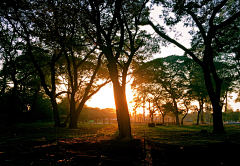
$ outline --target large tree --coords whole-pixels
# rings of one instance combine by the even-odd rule
[[[221,79],[216,71],[216,68],[214,64],[214,57],[218,55],[222,52],[226,52],[225,47],[230,45],[232,41],[225,40],[227,35],[235,33],[237,28],[239,31],[239,26],[240,8],[239,1],[235,0],[231,1],[226,0],[216,1],[204,0],[195,2],[178,0],[164,1],[154,0],[158,4],[163,4],[163,14],[161,15],[167,25],[171,26],[175,25],[181,21],[183,21],[185,26],[189,26],[193,29],[189,32],[193,37],[191,45],[193,46],[190,50],[184,46],[176,40],[170,37],[161,29],[159,25],[155,25],[150,19],[147,23],[154,29],[156,33],[169,42],[174,44],[183,50],[189,55],[200,65],[203,71],[204,75],[205,83],[213,108],[213,133],[225,133],[222,121],[222,106],[220,103],[220,98],[222,87],[223,80]],[[195,54],[195,50],[199,50],[199,48],[202,48],[200,57]]]
[[[86,2],[82,12],[84,14],[83,18],[85,21],[82,26],[84,26],[86,32],[92,40],[92,42],[96,44],[103,53],[107,59],[108,63],[108,68],[111,80],[113,84],[113,88],[115,100],[117,119],[118,119],[119,137],[122,138],[127,137],[131,137],[131,132],[130,119],[129,115],[127,102],[126,97],[126,88],[125,88],[127,79],[128,71],[130,67],[132,60],[146,53],[148,45],[145,40],[147,36],[139,29],[138,24],[140,21],[146,19],[149,13],[148,8],[145,7],[147,1],[143,0],[135,0],[127,1],[123,0],[105,1],[90,0],[89,3]]]
[[[24,43],[19,36],[14,28],[10,25],[8,21],[1,16],[1,23],[0,27],[1,33],[0,47],[1,51],[0,52],[0,56],[2,63],[0,74],[1,80],[0,85],[1,83],[1,91],[0,95],[3,100],[8,100],[0,105],[2,105],[2,111],[8,111],[5,113],[9,115],[8,123],[12,123],[17,122],[21,120],[22,113],[25,112],[28,104],[27,101],[28,96],[35,87],[27,84],[31,82],[36,75],[36,71],[33,67],[33,63],[28,63],[28,59],[25,55],[26,48]],[[10,93],[10,95],[7,94]]]
[[[44,89],[46,93],[50,98],[52,105],[54,118],[55,122],[55,126],[60,126],[60,121],[57,104],[56,97],[56,70],[55,65],[57,61],[62,55],[62,51],[58,49],[57,50],[58,46],[51,45],[47,47],[43,42],[39,41],[40,37],[36,32],[33,22],[32,17],[34,14],[34,5],[31,4],[25,1],[18,1],[17,3],[9,1],[3,3],[1,10],[1,17],[8,21],[8,23],[11,27],[17,34],[19,39],[21,39],[25,45],[26,49],[24,54],[31,59],[33,65],[38,73],[41,80],[41,84]],[[49,87],[47,81],[46,72],[42,68],[42,62],[49,65],[50,69],[51,77],[50,76],[51,83]]]
[[[26,47],[26,54],[24,55],[29,56],[41,79],[41,83],[48,96],[49,96],[52,103],[55,122],[55,126],[61,126],[59,116],[56,98],[63,93],[67,93],[71,94],[71,120],[70,127],[73,128],[77,126],[78,117],[85,102],[104,85],[108,82],[106,82],[101,85],[91,86],[96,82],[94,77],[103,78],[103,73],[98,72],[99,69],[103,60],[101,51],[96,52],[96,45],[89,40],[84,33],[81,24],[81,2],[75,2],[71,1],[71,5],[67,2],[59,2],[47,1],[45,4],[38,0],[29,2],[25,1],[20,1],[16,3],[12,3],[11,1],[3,3],[3,7],[1,11],[2,16],[12,25],[12,27],[19,36],[25,43]],[[67,65],[64,66],[67,68],[68,78],[71,87],[69,92],[65,91],[57,93],[57,88],[56,84],[59,80],[58,77],[61,72],[59,69],[61,69],[63,64],[63,57],[65,57]],[[51,73],[51,86],[46,83],[47,80],[46,73],[41,67],[39,60],[41,57],[45,63],[49,65],[48,71]],[[76,102],[81,99],[81,102],[76,110]],[[61,59],[61,63],[59,63],[59,59]],[[79,90],[81,86],[81,93]]]
[[[65,58],[66,65],[67,81],[69,86],[67,94],[70,94],[70,113],[68,117],[70,117],[70,123],[69,128],[76,128],[77,126],[78,118],[85,103],[88,99],[100,90],[100,88],[107,84],[110,81],[106,81],[99,85],[96,85],[97,79],[107,79],[108,73],[99,72],[100,66],[103,72],[103,68],[101,65],[103,62],[102,53],[98,50],[96,51],[97,46],[93,44],[84,31],[81,25],[82,23],[80,11],[81,11],[81,2],[77,2],[71,1],[71,5],[67,2],[58,2],[56,3],[49,1],[44,5],[39,7],[39,3],[36,4],[37,10],[34,20],[37,29],[39,29],[38,34],[40,34],[40,39],[44,41],[48,45],[54,43],[59,46],[62,51]]]

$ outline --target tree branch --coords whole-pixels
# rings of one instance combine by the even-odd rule
[[[56,98],[62,94],[67,93],[67,94],[71,94],[71,92],[67,91],[63,91],[58,93],[55,95],[55,99]]]
[[[231,17],[225,21],[220,24],[216,26],[216,31],[222,28],[227,25],[231,24],[234,20],[240,17],[240,12],[239,12],[235,14]]]
[[[99,91],[101,88],[110,82],[111,82],[111,80],[107,80],[106,82],[100,85],[97,89],[98,90],[96,90],[93,92],[88,96],[87,95],[86,101]]]
[[[96,75],[101,65],[101,58],[103,54],[103,52],[101,52],[98,58],[97,66],[96,67],[94,72],[88,85],[86,89],[85,88],[85,92],[82,100],[84,100],[84,102],[87,101],[88,97],[88,94],[91,88]]]
[[[219,11],[225,4],[228,0],[224,0],[216,7],[215,8],[209,21],[209,26],[212,27],[213,26],[213,22],[215,15],[216,17],[217,12],[219,12]]]
[[[95,52],[93,51],[97,48],[97,44],[85,57],[84,59],[77,64],[76,68],[78,69],[83,63],[83,61],[84,63],[87,59],[91,54],[91,53]]]
[[[115,59],[116,62],[119,57],[122,51],[122,49],[124,42],[124,28],[123,21],[121,17],[120,13],[118,13],[117,18],[120,25],[121,33],[119,45],[116,55],[114,59]]]
[[[180,48],[192,57],[195,62],[197,62],[201,67],[203,64],[203,62],[198,59],[191,51],[179,43],[175,40],[171,38],[164,33],[162,32],[149,20],[148,23],[155,31],[156,33],[166,40],[174,44]]]
[[[189,9],[186,11],[190,14],[197,25],[197,26],[199,29],[204,41],[205,45],[206,45],[207,38],[206,33],[202,25],[199,21],[199,20],[195,14]]]

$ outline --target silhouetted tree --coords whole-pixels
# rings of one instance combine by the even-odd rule
[[[129,68],[133,59],[144,57],[144,53],[146,53],[149,49],[145,39],[147,39],[148,35],[144,35],[143,31],[139,29],[138,23],[142,20],[146,19],[149,13],[148,8],[144,7],[148,1],[142,0],[137,0],[125,1],[126,0],[103,1],[91,0],[83,5],[84,7],[82,11],[84,14],[83,18],[84,22],[82,26],[84,27],[86,32],[103,53],[107,59],[108,63],[108,68],[111,79],[113,84],[113,88],[115,100],[117,119],[118,119],[119,137],[122,138],[127,137],[131,137],[131,132],[130,119],[129,115],[127,102],[126,97],[125,87]]]
[[[227,40],[227,36],[230,34],[234,34],[239,27],[239,19],[240,15],[239,8],[240,6],[238,0],[232,1],[223,0],[219,1],[196,1],[198,2],[175,0],[168,1],[164,1],[154,0],[155,3],[164,5],[164,11],[161,16],[165,21],[167,25],[171,26],[176,24],[181,21],[183,21],[184,25],[197,28],[196,32],[193,30],[189,32],[193,37],[191,45],[192,45],[192,49],[188,49],[174,39],[170,37],[161,29],[159,25],[155,25],[150,19],[147,23],[154,29],[156,33],[169,42],[174,44],[183,50],[190,56],[200,65],[203,71],[204,75],[205,84],[213,107],[213,133],[225,133],[222,121],[222,105],[220,105],[220,98],[222,87],[223,80],[221,79],[216,71],[216,68],[214,64],[214,57],[218,55],[222,52],[226,52],[227,51],[221,48],[231,45],[231,41]],[[202,48],[200,58],[194,52],[200,48]],[[170,14],[172,11],[173,15]]]

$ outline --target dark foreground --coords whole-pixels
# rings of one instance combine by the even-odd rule
[[[125,166],[158,165],[204,166],[225,165],[227,166],[232,165],[234,166],[239,164],[239,153],[240,145],[237,140],[239,135],[238,131],[229,135],[215,135],[213,137],[208,133],[201,133],[197,131],[187,132],[178,129],[175,133],[171,130],[171,137],[175,134],[174,138],[167,136],[167,132],[160,133],[164,137],[164,143],[162,138],[158,141],[161,136],[158,135],[159,133],[153,134],[155,130],[159,131],[160,128],[150,129],[151,137],[148,137],[147,132],[143,135],[135,133],[133,139],[115,139],[116,134],[116,126],[85,126],[80,129],[73,130],[61,129],[57,131],[53,128],[48,126],[31,126],[21,125],[23,126],[9,128],[5,127],[1,127],[0,150],[0,166],[26,166],[30,165],[39,166],[48,166],[52,165],[63,166],[95,166],[99,165],[104,166],[116,166],[121,165]],[[201,137],[201,143],[193,142],[192,137]],[[174,143],[174,144],[167,142],[172,139],[176,141],[181,139],[183,142]],[[147,128],[137,126],[134,129],[139,131]],[[206,140],[211,137],[216,140]],[[161,128],[162,131],[167,128]]]

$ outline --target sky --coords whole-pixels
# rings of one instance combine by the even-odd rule
[[[88,101],[87,100],[86,105],[93,107],[97,107],[102,109],[105,108],[115,108],[115,104],[114,99],[112,84],[110,84],[104,87]],[[154,55],[154,58],[165,57],[171,55],[182,55],[185,53],[181,49],[175,46],[173,45],[175,44],[171,44],[166,47],[161,46],[161,48],[160,52]],[[189,29],[185,29],[187,28],[182,26],[184,25],[180,23],[180,24],[176,26],[177,30],[181,32],[183,36],[176,40],[187,48],[191,47],[190,46],[190,43],[191,37],[188,33]],[[152,18],[153,22],[157,24],[158,23],[162,25],[163,21],[159,18],[159,13],[162,9],[159,7],[154,7],[154,10],[151,12],[150,17]],[[132,101],[133,97],[133,95],[131,91],[130,83],[129,82],[126,86],[126,92],[127,100],[128,102]],[[236,98],[236,94],[232,94],[233,98],[229,100],[230,105],[232,106],[234,111],[237,109],[240,109],[240,103],[235,103],[234,100]],[[153,29],[149,26],[147,26],[143,28],[151,33],[154,33]],[[168,33],[169,37],[174,37],[174,33]],[[131,111],[131,104],[129,104],[129,108]]]

